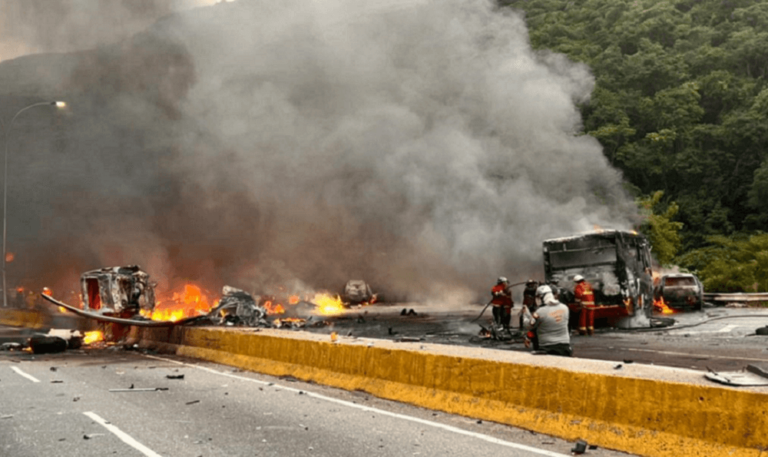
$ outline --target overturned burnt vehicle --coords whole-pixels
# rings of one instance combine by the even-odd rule
[[[595,297],[595,325],[629,328],[650,327],[650,319],[653,307],[653,287],[650,244],[645,237],[635,232],[614,230],[602,230],[581,235],[547,240],[543,242],[543,253],[546,282],[557,286],[561,291],[559,300],[569,306],[572,316],[577,316],[580,311],[572,292],[575,286],[574,277],[579,274],[592,284]],[[571,318],[570,322],[573,326],[578,320]]]
[[[372,304],[377,302],[377,294],[374,294],[369,284],[362,280],[353,279],[348,281],[346,284],[341,298],[347,306],[354,305],[363,305]]]
[[[703,287],[697,276],[691,274],[680,273],[665,275],[660,278],[654,290],[654,298],[661,301],[670,308],[679,309],[688,309],[701,310],[703,306]]]
[[[44,293],[42,297],[55,305],[60,306],[74,313],[97,321],[132,326],[159,327],[189,322],[198,319],[194,318],[169,322],[161,321],[153,321],[142,316],[142,311],[150,315],[155,306],[154,283],[150,282],[149,275],[138,266],[128,266],[112,267],[89,271],[81,275],[82,308],[64,303]]]

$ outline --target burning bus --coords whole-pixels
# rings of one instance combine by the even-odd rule
[[[595,323],[623,328],[649,327],[653,303],[653,287],[650,245],[645,237],[635,232],[614,230],[602,230],[580,235],[543,241],[543,253],[546,282],[570,291],[560,294],[560,300],[569,306],[572,316],[581,312],[576,304],[572,292],[575,285],[573,278],[577,275],[582,275],[594,287],[595,301]],[[575,319],[571,318],[571,324],[575,324]]]

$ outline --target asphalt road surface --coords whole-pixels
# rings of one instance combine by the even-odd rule
[[[56,456],[378,456],[444,456],[493,455],[516,456],[569,456],[573,443],[515,428],[432,411],[375,398],[360,392],[348,392],[316,385],[240,371],[228,367],[113,348],[102,349],[70,350],[64,353],[37,356],[26,352],[0,352],[0,455],[9,457]],[[624,456],[628,454],[596,448],[587,455],[605,457]]]

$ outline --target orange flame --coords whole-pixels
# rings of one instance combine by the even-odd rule
[[[669,308],[666,303],[662,297],[656,300],[654,300],[654,308],[659,312],[666,315],[675,313],[674,309]]]
[[[306,321],[305,319],[299,318],[278,318],[273,321],[273,325],[277,327],[278,327],[285,324],[297,323],[301,323]]]
[[[102,332],[97,330],[98,331],[93,331],[85,332],[83,339],[83,344],[87,345],[98,342],[104,341],[104,336]]]
[[[317,307],[315,311],[319,314],[324,315],[336,315],[344,313],[346,311],[339,296],[334,297],[328,294],[317,293],[312,301]]]
[[[268,300],[262,304],[266,310],[268,315],[283,314],[286,312],[284,307],[279,303],[275,303],[274,304],[272,300]]]
[[[6,254],[6,258],[5,259],[7,263],[13,262],[15,258],[15,254],[11,252],[7,252]]]
[[[185,284],[182,292],[174,292],[169,300],[158,301],[154,310],[150,312],[142,310],[142,315],[156,321],[168,321],[175,322],[190,317],[194,317],[208,313],[213,308],[207,296],[200,287],[192,284]],[[218,302],[213,302],[214,307]]]

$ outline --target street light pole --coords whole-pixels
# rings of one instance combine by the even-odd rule
[[[7,247],[6,243],[7,237],[7,176],[8,150],[10,135],[14,122],[19,115],[30,108],[47,105],[62,108],[66,107],[66,103],[61,101],[55,101],[51,102],[40,102],[29,105],[23,108],[16,113],[9,124],[5,132],[4,175],[3,200],[3,222],[2,257],[2,279],[3,301],[3,307],[8,307],[7,298],[6,269],[6,263]]]

